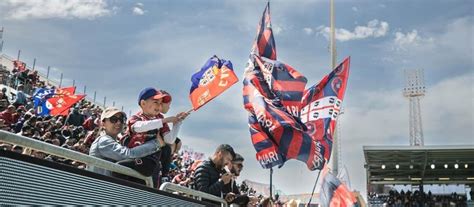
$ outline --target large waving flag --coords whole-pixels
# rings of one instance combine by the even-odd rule
[[[269,1],[262,15],[262,17],[257,28],[257,35],[254,43],[252,48],[252,52],[250,53],[263,57],[265,57],[272,60],[276,60],[276,47],[271,25],[270,10],[270,6]]]
[[[38,89],[34,95],[34,105],[36,113],[41,116],[45,116],[50,115],[54,116],[59,115],[67,115],[70,107],[85,97],[85,95],[74,95],[75,91],[75,87],[65,87],[67,88],[49,89]]]
[[[68,115],[69,109],[75,104],[81,100],[85,97],[85,95],[81,95],[77,94],[79,95],[73,95],[61,96],[55,97],[48,99],[47,104],[50,104],[51,109],[50,110],[50,115],[54,116],[61,115]]]
[[[270,72],[266,68],[261,68],[258,63],[251,71],[248,67],[245,77],[243,93],[244,105],[249,114],[249,125],[252,142],[257,152],[256,158],[263,168],[270,168],[276,166],[281,167],[288,159],[296,159],[306,163],[308,168],[311,170],[321,169],[324,164],[323,153],[324,155],[324,149],[322,145],[314,141],[305,131],[305,127],[298,117],[293,115],[288,111],[283,103],[283,98],[289,103],[301,102],[303,91],[307,79],[290,66],[277,61],[271,61],[267,59],[264,63],[274,70]],[[287,83],[288,87],[279,87]],[[256,61],[261,61],[258,56]],[[290,87],[294,83],[295,87]]]
[[[312,139],[321,143],[322,143],[326,150],[324,154],[325,159],[327,162],[330,158],[333,140],[333,136],[337,118],[340,112],[342,102],[344,98],[345,91],[349,74],[350,57],[348,57],[328,75],[323,78],[319,83],[307,89],[304,94],[302,101],[301,120],[307,127],[308,134],[311,135]]]
[[[323,178],[321,187],[320,200],[320,206],[341,207],[355,207],[359,204],[354,194],[334,175],[326,168],[323,171]]]
[[[304,76],[292,67],[291,66],[278,61],[274,61],[263,57],[259,57],[254,54],[254,62],[256,62],[259,70],[262,74],[265,81],[269,87],[267,91],[262,91],[266,97],[274,97],[278,99],[286,110],[292,115],[299,118],[299,112],[301,109],[301,101],[307,80]]]
[[[222,59],[220,59],[216,56],[211,57],[197,73],[193,74],[192,79],[191,77],[192,85],[190,91],[190,99],[194,110],[198,109],[205,104],[219,95],[238,81],[238,79],[233,70],[232,62]]]

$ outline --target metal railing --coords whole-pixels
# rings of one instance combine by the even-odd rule
[[[189,197],[199,200],[205,199],[216,202],[221,203],[221,206],[226,207],[228,206],[227,202],[222,198],[206,193],[188,188],[186,187],[171,183],[167,182],[165,182],[160,186],[160,190],[170,192],[175,192],[182,193]]]
[[[118,164],[94,157],[81,153],[47,143],[36,140],[9,132],[8,131],[0,130],[0,141],[25,147],[38,151],[72,160],[78,161],[87,165],[90,165],[105,169],[113,172],[118,173],[140,179],[145,181],[146,185],[153,188],[153,182],[151,177],[146,177],[142,175],[136,171],[132,169]]]

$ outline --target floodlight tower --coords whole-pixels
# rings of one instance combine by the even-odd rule
[[[423,69],[416,69],[414,70],[405,70],[405,86],[403,90],[403,95],[408,98],[409,102],[409,122],[410,146],[424,146],[424,140],[423,135],[421,113],[420,100],[425,94],[424,73]]]

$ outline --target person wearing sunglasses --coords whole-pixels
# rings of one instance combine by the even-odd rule
[[[254,197],[255,196],[250,196],[243,194],[241,194],[239,189],[236,183],[236,178],[241,175],[240,174],[243,168],[243,165],[244,159],[240,154],[236,153],[231,163],[230,163],[226,166],[229,167],[231,172],[233,175],[233,179],[229,183],[224,185],[223,190],[224,197],[228,204],[236,204],[240,206],[246,206],[249,204],[254,205],[258,202],[258,198]]]
[[[98,138],[95,139],[90,148],[89,155],[113,162],[129,159],[141,158],[159,151],[162,146],[157,139],[150,140],[139,146],[133,148],[129,148],[120,144],[118,140],[118,136],[122,131],[126,122],[126,114],[115,107],[111,107],[104,110],[100,118],[101,122],[101,130]],[[101,174],[110,176],[111,172],[107,170],[93,166],[87,166],[88,170]]]

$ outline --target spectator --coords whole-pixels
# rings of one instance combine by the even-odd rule
[[[247,206],[250,202],[252,206],[253,204],[254,205],[258,202],[258,198],[253,196],[242,195],[236,183],[235,178],[239,176],[243,168],[243,163],[244,159],[240,154],[236,153],[234,158],[230,164],[228,165],[234,177],[229,183],[224,185],[223,191],[225,200],[230,204],[234,203],[239,205],[240,206]]]
[[[229,145],[223,144],[219,145],[212,157],[208,160],[203,161],[201,165],[196,169],[195,176],[195,180],[196,190],[211,194],[215,196],[222,197],[222,194],[224,186],[225,185],[231,182],[232,174],[225,172],[223,174],[223,168],[231,162],[235,155],[233,148]]]
[[[161,134],[167,144],[163,147],[160,158],[161,166],[161,174],[162,176],[161,183],[170,181],[169,172],[172,156],[176,152],[176,148],[178,151],[181,145],[181,140],[177,136],[182,122],[177,122],[179,123],[174,124],[172,129],[170,132],[168,126],[162,128]],[[157,116],[163,120],[165,114],[170,110],[171,103],[172,99],[171,95],[167,92],[163,90],[160,90],[161,93],[164,94],[161,104],[161,113]],[[187,113],[181,113],[181,119],[183,119],[190,114]]]
[[[155,139],[147,142],[140,146],[132,149],[121,145],[117,140],[118,134],[122,131],[126,118],[126,114],[122,112],[119,109],[111,107],[113,108],[108,108],[102,113],[101,118],[101,122],[103,130],[100,135],[93,143],[89,151],[89,155],[111,161],[118,161],[126,159],[135,158],[139,158],[153,153],[159,150],[161,146],[159,142]],[[106,175],[111,175],[110,171],[93,166],[87,166],[87,169],[94,172]]]
[[[24,92],[23,93],[24,87],[21,83],[20,85],[18,85],[17,91],[16,98],[13,104],[15,107],[19,107],[21,105],[26,105],[28,100],[27,99],[27,98]]]
[[[3,92],[3,88],[1,93],[0,91],[0,111],[2,111],[8,107],[9,104],[10,106],[10,103],[8,99],[8,96]]]
[[[76,107],[74,107],[72,111],[68,116],[66,119],[65,124],[68,125],[72,125],[78,127],[78,126],[82,126],[85,120],[83,115],[79,113],[79,109]]]
[[[95,119],[96,121],[97,115],[94,113],[90,115],[84,122],[82,126],[84,127],[84,129],[89,131],[92,130],[98,126],[95,123]]]
[[[5,121],[5,125],[10,126],[15,123],[14,119],[15,107],[14,105],[9,105],[5,110],[0,113],[0,119],[3,119]]]
[[[141,111],[134,115],[128,120],[127,129],[127,135],[122,139],[122,143],[128,147],[133,148],[141,145],[147,141],[157,139],[163,147],[167,143],[173,143],[175,137],[166,135],[170,130],[167,123],[173,123],[173,125],[185,118],[173,116],[165,118],[161,118],[159,115],[161,111],[161,107],[162,99],[167,96],[153,88],[148,87],[142,90],[139,95],[138,99],[138,103],[141,109]],[[146,176],[154,175],[153,178],[154,186],[158,186],[159,161],[160,163],[161,149],[160,151],[143,158],[141,158],[137,161],[122,162],[121,164],[134,168]]]

